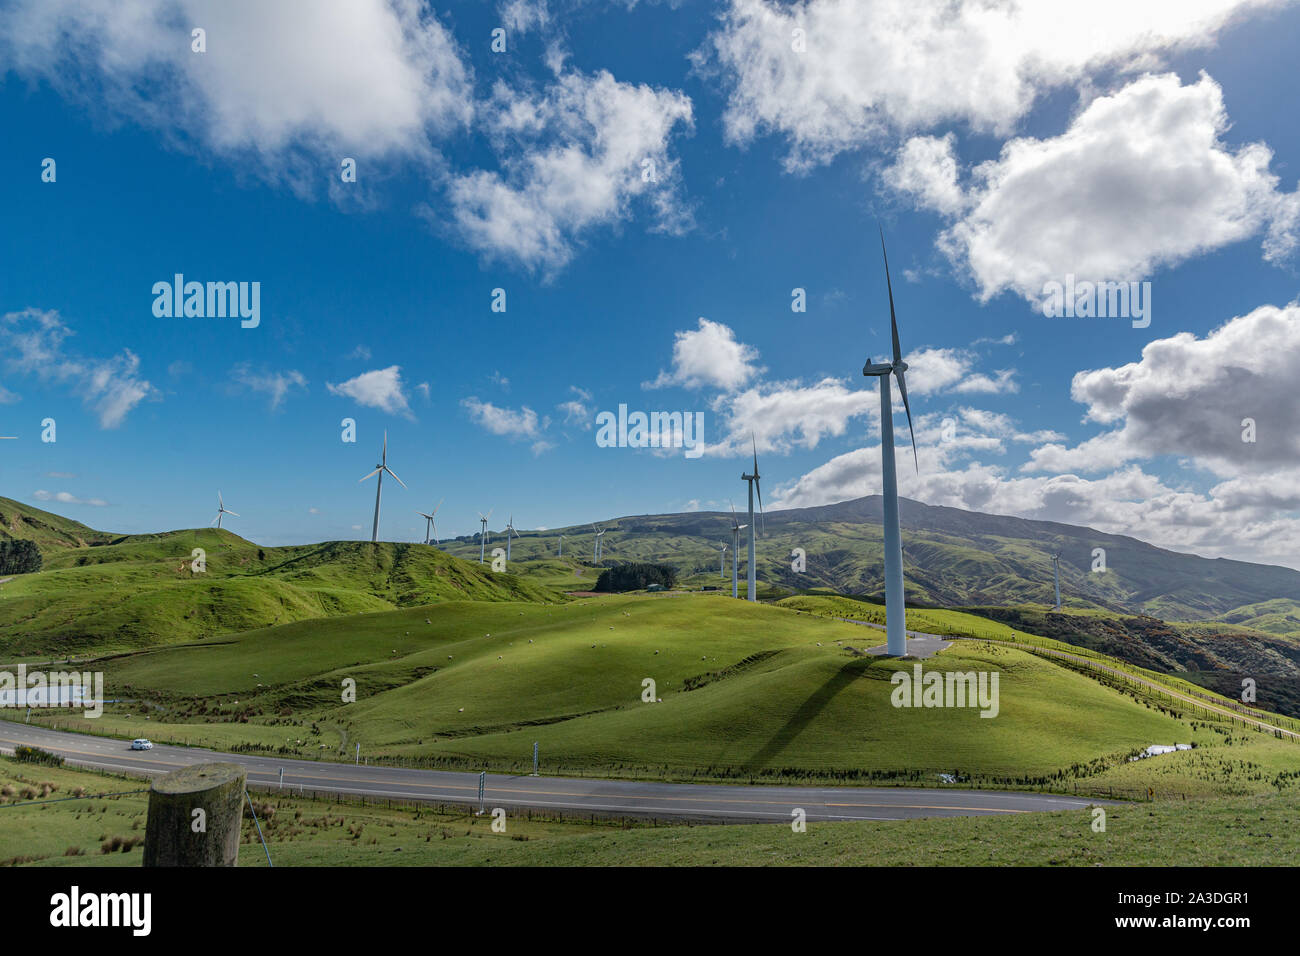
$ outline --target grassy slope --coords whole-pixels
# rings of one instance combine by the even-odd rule
[[[545,602],[563,600],[558,592],[511,574],[495,574],[486,566],[457,559],[419,544],[346,542],[282,548],[261,548],[227,531],[207,530],[125,537],[112,545],[61,551],[48,558],[45,571],[19,577],[5,586],[0,609],[0,654],[19,656],[101,653],[204,638],[278,624],[452,600]],[[206,572],[194,573],[191,556],[196,547],[206,552]]]
[[[18,502],[8,498],[0,497],[0,540],[32,540],[47,556],[50,552],[67,548],[86,548],[113,540],[117,536],[104,532],[96,531],[83,524]]]
[[[508,816],[506,833],[492,834],[488,817],[476,818],[466,813],[349,805],[258,795],[258,810],[275,865],[500,865],[684,866],[689,865],[1037,865],[1288,865],[1300,856],[1300,830],[1291,824],[1300,810],[1300,795],[1292,794],[1107,807],[1105,833],[1092,831],[1092,811],[870,823],[810,824],[804,834],[782,825],[631,827]],[[99,850],[106,839],[143,835],[147,794],[14,807],[25,786],[39,795],[42,782],[58,785],[47,797],[66,796],[80,786],[88,793],[138,789],[140,782],[79,771],[30,766],[0,759],[0,865],[19,861],[42,866],[140,866],[143,848],[105,854]],[[266,866],[247,813],[240,865]],[[83,855],[64,856],[73,847]]]
[[[889,702],[896,662],[857,656],[847,649],[879,643],[878,633],[809,614],[707,596],[606,598],[559,605],[462,603],[284,626],[199,646],[162,648],[108,662],[109,694],[142,695],[162,706],[148,711],[137,702],[115,705],[97,722],[42,716],[66,728],[229,747],[249,743],[303,756],[333,755],[359,741],[368,754],[467,768],[525,768],[536,739],[548,772],[719,779],[934,780],[938,771],[976,774],[980,783],[1010,782],[1144,787],[1124,756],[1153,742],[1194,742],[1224,753],[1224,734],[1162,711],[1052,662],[1012,648],[959,643],[925,668],[999,671],[1002,713],[990,721],[973,709],[895,709]],[[1300,749],[1261,735],[1246,735],[1228,755],[1259,764],[1248,789],[1265,790],[1276,776],[1300,765]],[[1213,792],[1216,769],[1188,763],[1178,792]],[[339,691],[346,676],[357,680],[357,702],[343,705]],[[653,678],[662,703],[642,703],[642,680]]]

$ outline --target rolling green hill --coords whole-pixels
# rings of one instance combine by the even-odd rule
[[[97,544],[71,545],[47,531],[44,570],[16,577],[0,587],[0,654],[18,657],[100,653],[195,640],[291,622],[433,604],[449,600],[559,602],[563,595],[537,582],[461,560],[422,544],[343,542],[264,549],[226,530],[200,529],[145,535],[102,537]],[[26,518],[23,525],[59,530],[62,526],[44,519]],[[201,550],[203,571],[194,556]]]
[[[1300,765],[1300,746],[1220,720],[1186,712],[1140,692],[1117,688],[1026,649],[961,641],[922,665],[926,671],[996,671],[1000,676],[998,716],[984,719],[976,708],[898,709],[891,702],[893,672],[913,665],[862,653],[882,639],[878,631],[788,609],[699,594],[592,598],[563,604],[461,602],[289,624],[198,644],[153,648],[102,662],[109,695],[125,698],[93,722],[44,713],[33,718],[69,729],[289,755],[339,757],[359,743],[368,758],[467,769],[525,770],[537,740],[546,772],[674,778],[936,783],[943,772],[986,786],[1142,788],[1144,767],[1182,766],[1166,785],[1188,793],[1266,791]],[[1195,742],[1191,757],[1132,769],[1127,757],[1153,743]],[[1223,761],[1251,763],[1251,777],[1222,779]],[[944,611],[957,626],[1000,628],[977,617]],[[655,683],[648,703],[646,679]]]
[[[908,603],[946,606],[1052,604],[1052,553],[1061,553],[1062,591],[1067,607],[1096,608],[1127,614],[1145,614],[1171,621],[1224,619],[1225,614],[1282,598],[1284,603],[1259,611],[1276,632],[1300,606],[1300,572],[1292,569],[1171,552],[1132,538],[1064,524],[977,513],[900,500]],[[879,495],[826,506],[770,512],[758,542],[759,579],[788,593],[817,588],[874,596],[884,594]],[[626,517],[605,521],[604,564],[629,560],[674,564],[687,582],[729,587],[730,565],[725,580],[719,574],[719,545],[730,540],[730,513],[695,513]],[[559,534],[565,534],[565,553],[591,560],[591,529],[575,527],[522,533],[512,547],[519,573],[527,574],[529,559],[554,556]],[[478,540],[465,537],[443,543],[450,554],[478,557]],[[791,551],[798,546],[807,553],[806,573],[791,570]],[[1106,571],[1091,571],[1097,547],[1105,550]]]
[[[92,529],[80,523],[0,496],[0,540],[31,540],[45,553],[62,548],[86,548],[112,541],[117,536]]]

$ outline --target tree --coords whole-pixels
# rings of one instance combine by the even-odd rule
[[[647,588],[650,584],[659,584],[666,588],[672,588],[676,583],[677,572],[675,568],[666,565],[638,562],[630,562],[613,566],[602,572],[595,585],[595,591],[618,592]]]
[[[42,556],[35,543],[29,540],[0,540],[0,575],[12,575],[38,572],[42,566]]]

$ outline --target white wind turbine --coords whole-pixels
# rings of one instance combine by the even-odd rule
[[[372,543],[377,543],[382,489],[382,480],[385,472],[406,489],[404,482],[386,465],[386,431],[385,429],[381,454],[381,462],[377,464],[375,470],[358,481],[363,481],[378,474],[376,501],[372,531]]]
[[[1055,603],[1054,610],[1060,611],[1062,609],[1059,578],[1059,562],[1060,554],[1056,553],[1052,557],[1054,568],[1055,598]]]
[[[750,526],[738,523],[733,501],[731,505],[732,515],[732,572],[733,598],[738,598],[738,572],[739,532]]]
[[[421,516],[426,518],[426,538],[424,542],[427,546],[430,542],[430,528],[432,528],[433,539],[435,544],[439,544],[437,537],[435,516],[438,510],[445,499],[441,499],[437,507],[436,506],[431,513],[416,512]]]
[[[755,534],[756,530],[754,511],[754,496],[757,489],[760,512],[762,514],[761,489],[759,482],[760,476],[758,470],[756,454],[756,441],[751,434],[753,453],[753,470],[751,474],[742,474],[742,480],[748,481],[748,498],[749,530],[747,578],[747,600],[756,602]]]
[[[559,536],[558,557],[562,557],[563,552],[562,550],[564,537],[562,533]]]
[[[877,377],[880,383],[881,446],[883,487],[883,526],[886,609],[887,655],[903,657],[906,653],[906,629],[901,540],[894,447],[890,375],[897,376],[900,394],[908,419],[916,468],[920,474],[904,376],[908,366],[902,359],[887,259],[882,229],[881,237],[890,307],[892,346],[892,361],[873,363],[869,360],[863,369],[864,376]]]
[[[216,528],[220,530],[223,515],[228,514],[240,518],[239,514],[224,508],[224,505],[220,491],[218,492],[219,506],[219,510],[215,519]]]
[[[513,517],[511,513],[509,521],[505,529],[507,538],[506,558],[508,563],[511,558],[511,543],[512,537],[520,537],[513,525]]]
[[[725,562],[728,546],[725,542],[721,544],[720,553],[720,577],[725,578]]]
[[[602,539],[607,530],[598,528],[593,523],[592,528],[595,533],[594,544],[593,563],[598,563],[600,559],[602,551]]]
[[[487,538],[487,522],[491,514],[493,509],[490,509],[486,515],[480,512],[481,529],[480,536],[480,563],[484,563],[485,555],[485,545]]]

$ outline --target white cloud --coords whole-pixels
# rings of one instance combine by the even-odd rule
[[[967,200],[958,184],[958,165],[954,149],[955,135],[949,132],[944,138],[922,136],[910,138],[898,150],[894,164],[883,170],[882,177],[886,185],[898,192],[911,195],[921,205],[948,215],[956,215],[966,206]]]
[[[795,448],[815,449],[823,438],[843,436],[852,418],[865,415],[878,417],[878,397],[874,390],[849,388],[843,380],[828,378],[807,386],[799,382],[765,382],[740,392],[719,396],[712,405],[721,422],[722,438],[706,447],[706,453],[712,455],[744,456],[749,454],[753,443],[760,452],[788,453]]]
[[[945,392],[964,394],[986,393],[993,394],[1016,393],[1019,387],[1014,379],[1015,369],[993,370],[993,375],[975,369],[980,359],[976,354],[965,349],[926,347],[905,355],[904,359],[909,366],[906,376],[909,396]]]
[[[1228,321],[1203,338],[1185,332],[1147,344],[1139,361],[1121,366],[1077,372],[1072,381],[1071,396],[1086,407],[1085,421],[1119,426],[1072,447],[1054,442],[1033,450],[1026,471],[1102,471],[1127,462],[1166,455],[1183,456],[1223,477],[1251,474],[1262,477],[1277,469],[1293,469],[1300,458],[1300,434],[1294,426],[1300,415],[1300,303],[1284,307],[1264,306]],[[1244,419],[1255,420],[1255,442],[1243,441]]]
[[[527,33],[535,27],[546,27],[550,18],[546,0],[505,0],[498,7],[499,16],[507,30],[519,34]]]
[[[230,374],[233,382],[252,391],[266,393],[270,398],[270,409],[275,410],[294,387],[306,389],[308,382],[300,372],[293,370],[278,372],[266,370],[254,371],[247,362],[238,364],[232,368]]]
[[[330,393],[351,398],[362,406],[374,408],[392,414],[400,414],[411,417],[408,401],[403,389],[400,366],[395,366],[369,371],[337,385],[327,382],[327,388]]]
[[[482,402],[476,397],[472,396],[461,400],[461,404],[468,412],[471,420],[493,434],[514,438],[536,438],[539,434],[539,423],[537,414],[530,407],[524,406],[517,410],[497,406],[489,402]]]
[[[41,381],[70,386],[97,415],[101,428],[110,429],[120,426],[131,411],[145,399],[158,397],[159,391],[140,375],[140,359],[128,349],[108,358],[83,357],[63,350],[64,340],[75,334],[60,318],[58,312],[29,309],[6,314],[0,320],[0,341],[8,370],[15,373],[36,375]]]
[[[307,16],[298,4],[257,0],[133,0],[121,2],[71,0],[16,0],[0,12],[0,59],[21,75],[41,78],[66,94],[160,130],[177,143],[192,141],[197,149],[250,157],[275,178],[294,155],[327,156],[336,167],[340,157],[429,156],[429,134],[467,123],[472,114],[471,82],[451,35],[419,0],[365,0],[317,5]],[[191,26],[205,28],[207,53],[191,52]]]
[[[781,5],[770,0],[731,0],[719,27],[695,58],[700,66],[720,69],[730,89],[723,125],[729,142],[745,144],[762,134],[776,133],[788,141],[787,169],[803,169],[883,137],[931,129],[941,124],[964,123],[976,131],[1004,135],[1012,131],[1044,91],[1085,80],[1104,70],[1154,69],[1162,54],[1213,44],[1217,33],[1234,16],[1284,4],[1285,0],[1066,0],[1015,3],[984,0],[806,0]],[[794,30],[804,30],[807,52],[795,51]]]
[[[678,331],[675,335],[671,372],[661,371],[653,382],[644,383],[644,388],[658,388],[675,385],[691,389],[708,387],[734,391],[762,370],[754,366],[758,356],[756,348],[737,341],[731,327],[700,317],[697,330]]]
[[[108,501],[98,498],[83,499],[66,492],[58,492],[54,493],[44,490],[33,491],[33,497],[37,500],[62,504],[82,505],[96,507],[104,507],[108,505]]]
[[[644,199],[654,208],[659,230],[680,231],[690,216],[676,195],[677,163],[669,154],[669,142],[677,127],[692,128],[692,107],[689,98],[678,92],[620,82],[605,70],[595,74],[567,73],[538,96],[498,83],[482,117],[502,156],[500,173],[482,170],[452,177],[448,188],[454,223],[469,243],[488,257],[515,260],[526,267],[552,273],[569,261],[584,232],[627,219],[634,201]]]
[[[1005,143],[998,158],[977,166],[960,203],[952,197],[956,179],[935,180],[952,172],[951,140],[910,141],[884,176],[885,183],[904,190],[920,203],[955,218],[939,238],[939,247],[959,269],[971,275],[984,301],[1009,288],[1034,303],[1042,303],[1044,284],[1074,275],[1078,281],[1134,282],[1194,256],[1264,232],[1265,257],[1277,261],[1295,251],[1298,195],[1278,191],[1279,179],[1268,170],[1273,153],[1261,142],[1231,148],[1221,140],[1229,125],[1220,88],[1208,75],[1185,87],[1173,74],[1142,77],[1113,94],[1094,99],[1060,136],[1045,139],[1021,138]],[[948,151],[941,161],[931,154],[939,147]]]

